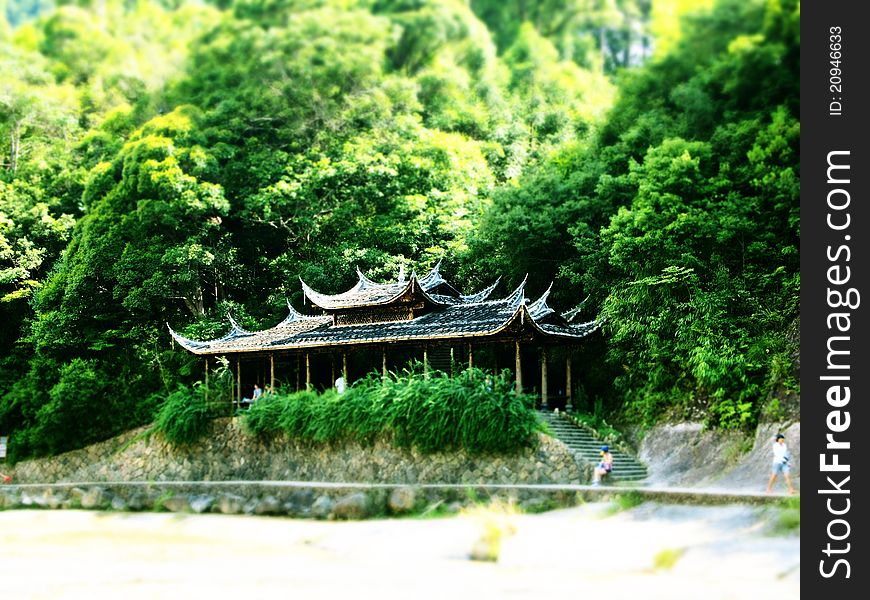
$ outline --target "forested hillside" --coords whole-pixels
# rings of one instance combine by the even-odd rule
[[[558,280],[553,305],[566,310],[586,298],[586,316],[604,320],[602,332],[586,349],[581,397],[585,405],[644,422],[700,410],[721,427],[753,424],[771,390],[796,386],[785,329],[798,317],[798,113],[799,3],[788,0],[548,0],[544,2],[472,0],[78,0],[0,0],[0,433],[9,434],[13,458],[74,448],[150,421],[174,386],[196,378],[202,366],[170,343],[166,322],[192,338],[222,334],[227,310],[248,328],[271,326],[286,313],[285,298],[302,307],[298,276],[320,290],[339,292],[358,266],[376,279],[393,279],[400,267],[426,269],[443,256],[445,272],[471,292],[500,273],[505,292],[529,273],[530,295]]]

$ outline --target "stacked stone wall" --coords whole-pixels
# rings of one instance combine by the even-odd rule
[[[537,447],[523,450],[517,455],[475,456],[462,452],[423,454],[413,449],[396,448],[384,440],[368,446],[355,443],[313,445],[279,436],[267,439],[254,436],[244,431],[240,418],[216,420],[209,434],[199,443],[187,446],[172,446],[158,434],[149,435],[145,429],[133,431],[111,440],[54,457],[21,462],[10,470],[16,483],[114,482],[213,481],[283,481],[350,482],[405,484],[466,484],[479,483],[526,484],[585,483],[590,475],[578,466],[563,443],[548,436],[539,435]]]

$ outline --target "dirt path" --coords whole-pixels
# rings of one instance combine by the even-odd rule
[[[0,565],[4,596],[29,599],[84,598],[243,598],[255,592],[258,598],[295,598],[460,599],[576,597],[597,593],[608,598],[705,600],[774,597],[786,600],[799,597],[799,536],[770,536],[764,532],[769,509],[736,505],[715,507],[671,506],[650,503],[610,516],[611,504],[594,503],[538,515],[468,514],[447,518],[332,522],[234,516],[151,513],[106,513],[82,511],[0,511]],[[467,555],[486,527],[509,527],[515,532],[504,537],[498,563],[471,562]]]

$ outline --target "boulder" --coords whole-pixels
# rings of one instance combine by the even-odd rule
[[[151,505],[147,494],[140,490],[130,495],[127,501],[127,506],[130,511],[140,511],[149,508]]]
[[[417,499],[417,492],[416,488],[409,486],[405,486],[394,489],[390,494],[388,502],[388,508],[392,513],[399,514],[412,511],[415,507]]]
[[[193,497],[190,501],[190,507],[193,512],[199,514],[206,513],[211,509],[215,502],[215,500],[213,496],[205,494],[201,494]]]
[[[242,512],[245,504],[245,499],[239,495],[226,493],[220,496],[217,502],[218,511],[223,514],[238,514]]]
[[[106,493],[104,489],[99,487],[92,487],[82,493],[80,499],[81,507],[87,509],[95,509],[102,508],[107,502]]]
[[[124,499],[119,496],[114,496],[111,501],[111,509],[117,511],[126,511],[128,507],[127,503]]]
[[[191,507],[190,502],[187,496],[183,495],[176,495],[162,501],[162,507],[171,512],[175,512],[179,513],[184,512],[191,512]]]
[[[258,515],[278,515],[284,513],[284,508],[281,502],[275,497],[271,495],[267,495],[258,502],[256,504],[253,511],[253,514]]]
[[[311,515],[317,518],[327,518],[332,512],[334,507],[334,503],[332,499],[325,495],[321,495],[316,499],[311,507]]]
[[[332,512],[336,518],[347,519],[362,519],[370,516],[371,510],[371,503],[367,494],[363,492],[356,492],[341,498],[336,502]]]

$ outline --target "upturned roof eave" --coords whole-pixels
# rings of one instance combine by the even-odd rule
[[[433,282],[437,282],[432,288],[445,284],[455,291],[454,287],[440,277],[441,259],[429,272],[421,278],[414,271],[408,279],[404,281],[404,275],[400,273],[399,282],[383,284],[372,281],[357,267],[358,282],[350,290],[332,295],[320,293],[313,289],[299,277],[305,295],[316,307],[329,311],[384,306],[394,302],[415,287],[425,294],[427,300],[439,306],[446,305],[432,298],[426,293],[427,285]],[[366,290],[377,289],[385,289],[402,283],[407,284],[391,296],[375,301],[360,300],[356,303],[344,301],[344,297]]]
[[[339,297],[345,294],[357,293],[361,290],[349,290],[341,294],[333,295],[322,294],[314,290],[309,286],[300,278],[305,296],[311,301],[314,306],[326,311],[332,311],[386,306],[394,302],[410,291],[419,286],[414,273],[405,285],[392,295],[381,299],[366,301],[362,300],[354,302],[353,300],[346,302]]]
[[[410,342],[441,341],[453,339],[471,339],[497,336],[519,319],[522,323],[522,328],[516,333],[521,336],[528,328],[546,338],[555,338],[575,340],[583,339],[598,329],[599,324],[595,322],[586,323],[582,325],[593,325],[590,329],[575,332],[549,331],[543,329],[530,314],[527,305],[521,303],[506,320],[497,326],[485,331],[457,331],[441,334],[433,333],[389,336],[381,336],[324,342],[319,340],[302,340],[295,343],[266,346],[212,349],[205,347],[184,347],[196,355],[246,354],[326,348]]]
[[[282,351],[328,347],[364,345],[405,342],[417,342],[429,340],[439,340],[463,338],[487,337],[497,335],[511,324],[525,307],[520,305],[504,322],[492,329],[484,331],[461,331],[442,334],[433,333],[376,337],[333,341],[326,343],[314,340],[310,342],[303,340],[296,343],[265,346],[213,349],[201,346],[184,346],[191,352],[198,355],[215,355]],[[201,345],[212,344],[220,340],[213,340],[209,342],[195,342],[191,340],[186,340],[190,343]]]

